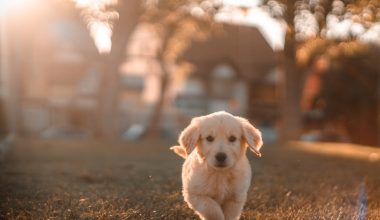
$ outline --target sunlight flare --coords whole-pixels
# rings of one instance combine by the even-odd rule
[[[257,7],[254,7],[247,9],[244,14],[239,8],[227,8],[221,11],[216,14],[214,19],[218,22],[222,22],[255,27],[259,30],[267,42],[273,50],[282,50],[284,46],[285,42],[285,35],[287,26],[284,21],[277,19],[273,18],[270,14],[261,8]]]
[[[311,153],[327,156],[334,157],[350,158],[353,159],[364,160],[370,162],[376,163],[380,161],[380,151],[378,148],[367,146],[358,145],[347,143],[332,143],[324,142],[326,143],[318,142],[313,143],[309,142],[305,142],[295,141],[291,142],[294,149],[296,149]]]
[[[118,0],[73,0],[76,4],[76,6],[82,10],[82,15],[85,21],[99,53],[103,54],[110,53],[112,45],[112,40],[111,42],[113,24],[114,20],[118,19],[119,14],[115,11],[111,11],[106,8],[110,6],[118,4]]]

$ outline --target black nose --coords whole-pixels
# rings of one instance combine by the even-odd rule
[[[216,160],[220,163],[226,162],[225,161],[227,157],[228,156],[224,153],[217,153],[215,156]]]

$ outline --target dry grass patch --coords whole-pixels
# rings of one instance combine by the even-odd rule
[[[180,176],[182,159],[167,150],[175,141],[149,140],[136,142],[84,141],[18,139],[0,166],[0,219],[198,219],[182,200]],[[359,186],[364,181],[368,198],[368,208],[367,219],[380,219],[380,179],[379,175],[380,165],[377,161],[373,163],[356,158],[320,155],[302,151],[291,144],[282,146],[276,145],[264,146],[262,159],[251,156],[254,177],[248,200],[241,219],[356,219],[358,215]]]

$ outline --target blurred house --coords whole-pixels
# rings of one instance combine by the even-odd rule
[[[17,23],[12,31],[12,72],[15,76],[14,81],[14,98],[17,102],[16,114],[18,133],[48,137],[83,137],[96,135],[99,124],[99,97],[103,81],[101,59],[91,38],[75,8],[71,5],[50,3],[42,7],[39,15],[34,18],[30,28],[26,28]],[[170,81],[160,126],[164,134],[175,135],[194,117],[216,111],[223,110],[246,117],[258,124],[274,126],[278,120],[279,108],[277,93],[279,73],[276,68],[276,55],[256,28],[226,24],[223,30],[212,35],[207,41],[194,43],[180,59],[194,64],[194,71],[183,81]],[[117,122],[117,132],[125,138],[135,138],[144,133],[148,126],[150,118],[159,97],[161,85],[160,78],[161,71],[160,62],[157,58],[157,52],[161,45],[161,40],[152,27],[147,24],[140,24],[129,39],[125,52],[125,62],[119,66],[119,85],[115,89],[117,96],[117,106],[113,121]],[[176,68],[172,67],[171,77],[176,74]],[[52,13],[53,9],[58,9],[58,13]]]
[[[126,59],[119,69],[121,88],[119,92],[119,99],[118,112],[119,122],[118,127],[124,138],[130,138],[141,135],[146,129],[148,125],[150,116],[154,110],[154,106],[158,98],[160,86],[160,77],[161,71],[159,62],[156,56],[157,52],[161,46],[161,42],[159,37],[152,26],[146,23],[142,23],[137,26],[129,40],[126,49]],[[138,134],[131,134],[137,126],[140,128]]]
[[[205,42],[194,42],[187,52],[180,59],[189,62],[194,65],[194,69],[185,81],[172,81],[167,95],[161,122],[161,127],[165,134],[178,133],[189,121],[193,117],[206,114],[211,112],[223,110],[246,117],[258,123],[265,125],[275,126],[279,116],[279,106],[277,94],[280,73],[276,68],[276,58],[275,54],[257,29],[252,27],[232,25],[226,25],[222,31],[215,33]],[[123,115],[122,120],[126,122],[119,128],[126,128],[131,125],[140,124],[146,128],[151,114],[157,101],[160,87],[160,77],[161,71],[159,62],[156,58],[156,53],[160,46],[160,39],[149,25],[144,24],[139,26],[131,38],[127,51],[127,59],[121,68],[123,87],[120,110]],[[177,74],[175,70],[169,74]]]
[[[276,68],[276,55],[258,30],[255,27],[232,25],[225,24],[223,30],[213,34],[206,42],[196,42],[183,57],[184,60],[188,60],[196,66],[196,69],[190,77],[185,86],[186,89],[180,92],[177,98],[177,105],[184,113],[192,116],[222,110],[246,117],[260,123],[274,123],[278,117],[277,91],[279,80],[279,72]]]
[[[7,34],[8,38],[10,69],[8,73],[2,73],[2,78],[6,74],[10,76],[7,83],[11,85],[10,91],[13,102],[11,111],[15,114],[15,125],[19,133],[30,135],[40,135],[49,137],[73,135],[78,136],[89,132],[89,128],[94,127],[93,118],[96,111],[96,87],[99,81],[96,71],[92,70],[96,50],[88,33],[79,16],[71,4],[46,3],[42,4],[36,4],[32,14],[21,17],[17,14],[9,14]]]

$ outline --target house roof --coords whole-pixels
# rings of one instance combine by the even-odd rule
[[[225,24],[223,30],[215,33],[205,41],[201,42],[194,42],[187,52],[184,54],[183,59],[192,63],[197,66],[196,72],[203,73],[206,71],[210,72],[216,65],[223,63],[229,64],[235,67],[239,73],[249,78],[254,78],[256,74],[263,73],[274,67],[276,63],[275,53],[266,41],[258,29],[254,27]]]

